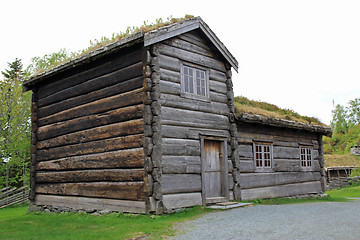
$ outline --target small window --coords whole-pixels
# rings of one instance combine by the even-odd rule
[[[183,64],[181,70],[181,85],[182,93],[184,93],[186,97],[187,96],[197,96],[204,99],[208,98],[208,70],[204,69]]]
[[[272,145],[268,144],[263,144],[255,143],[254,146],[254,157],[256,169],[257,168],[271,169],[272,167]]]
[[[308,147],[300,147],[300,161],[301,167],[306,168],[312,167],[312,148]]]

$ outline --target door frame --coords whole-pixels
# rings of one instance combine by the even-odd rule
[[[222,202],[225,201],[229,201],[229,186],[228,167],[227,158],[228,160],[227,145],[227,138],[225,137],[213,136],[204,135],[200,135],[201,157],[201,172],[202,190],[201,195],[202,193],[202,202],[204,206],[207,204],[205,197],[205,174],[204,176],[206,162],[204,148],[204,144],[205,140],[208,140],[220,142],[221,146],[222,156],[220,163],[221,171],[221,185],[222,197],[225,199],[220,201]]]

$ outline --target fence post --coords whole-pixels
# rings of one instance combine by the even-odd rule
[[[8,184],[9,179],[9,175],[8,164],[8,160],[6,163],[6,188],[10,187],[9,186],[9,182]],[[9,194],[7,190],[6,192],[6,200],[7,198],[6,202],[8,205],[8,194]]]

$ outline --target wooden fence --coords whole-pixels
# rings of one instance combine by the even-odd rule
[[[29,190],[27,186],[20,188],[6,188],[0,189],[0,209],[11,205],[17,203],[30,201],[28,199],[29,194]]]

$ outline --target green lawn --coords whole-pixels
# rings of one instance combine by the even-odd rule
[[[355,185],[343,187],[344,188],[334,190],[327,192],[331,198],[351,198],[353,197],[360,198],[360,182],[356,184]]]
[[[27,206],[8,208],[0,210],[0,239],[88,239],[126,239],[139,236],[150,235],[152,239],[159,239],[163,235],[172,235],[171,229],[175,223],[192,219],[202,215],[210,211],[210,210],[199,207],[195,207],[179,213],[160,216],[139,215],[131,214],[111,214],[99,216],[94,216],[90,214],[60,213],[27,213]]]
[[[296,199],[288,198],[283,198],[263,199],[257,199],[253,200],[254,204],[271,205],[292,204],[302,203],[317,202],[344,202],[349,201],[347,198],[355,197],[360,198],[360,183],[354,185],[345,187],[341,189],[333,190],[325,192],[329,195],[327,197],[319,198],[321,197],[315,198]]]
[[[184,221],[190,220],[212,211],[198,206],[178,213],[158,216],[127,214],[111,214],[99,216],[94,216],[90,214],[60,213],[27,213],[27,206],[20,206],[10,208],[0,209],[0,239],[62,239],[127,239],[142,236],[150,236],[150,239],[160,239],[164,236],[170,236],[174,234],[173,226],[177,223]],[[254,200],[255,204],[281,204],[302,203],[318,201],[349,201],[345,198],[352,197],[360,197],[360,184],[338,190],[334,190],[327,192],[330,197],[311,199],[287,199],[283,198],[264,200]]]

